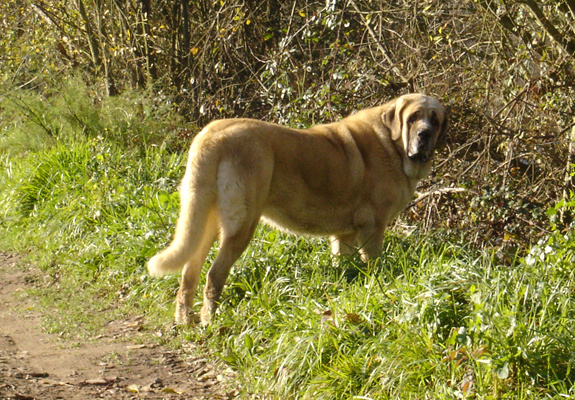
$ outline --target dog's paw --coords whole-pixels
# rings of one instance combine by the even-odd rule
[[[176,301],[175,323],[178,325],[194,325],[200,322],[200,317],[196,314],[188,307],[186,305]]]
[[[206,326],[210,325],[212,316],[213,315],[215,311],[215,307],[211,302],[204,300],[204,304],[201,310],[200,315],[200,319],[202,326],[206,327]]]

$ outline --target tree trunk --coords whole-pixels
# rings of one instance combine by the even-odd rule
[[[140,23],[141,29],[140,33],[143,39],[143,47],[142,56],[145,61],[145,74],[143,81],[139,83],[141,87],[145,87],[147,80],[155,80],[157,77],[157,73],[156,58],[152,51],[150,51],[150,28],[149,23],[152,11],[151,0],[141,0],[142,10],[142,17]]]
[[[89,19],[88,18],[83,1],[82,0],[78,0],[78,9],[84,23],[86,31],[86,34],[90,50],[92,61],[93,67],[97,68],[101,66],[101,61],[99,43]]]

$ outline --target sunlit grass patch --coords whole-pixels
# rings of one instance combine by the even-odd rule
[[[269,231],[261,230],[258,237],[236,267],[218,316],[208,333],[223,359],[240,372],[246,392],[266,398],[404,398],[455,398],[459,397],[496,398],[521,394],[521,398],[545,398],[546,393],[568,393],[575,376],[572,370],[573,318],[574,302],[569,292],[574,282],[573,276],[549,272],[543,280],[539,269],[528,267],[521,259],[510,265],[494,265],[489,255],[478,254],[455,244],[438,243],[427,237],[403,239],[389,235],[387,251],[380,260],[369,266],[354,260],[339,262],[330,256],[325,241],[298,239],[282,234],[270,244]],[[524,291],[539,289],[530,296]],[[296,250],[290,244],[302,242]]]

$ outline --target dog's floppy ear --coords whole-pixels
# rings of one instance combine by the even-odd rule
[[[444,113],[444,116],[443,121],[441,126],[441,130],[438,136],[438,138],[436,144],[436,148],[440,148],[444,146],[446,142],[447,132],[449,124],[449,113],[447,109],[446,109]]]
[[[401,139],[402,132],[401,131],[401,123],[402,125],[401,116],[397,114],[400,106],[401,108],[400,99],[395,99],[388,103],[381,117],[384,124],[390,129],[391,133],[391,138],[395,141]]]

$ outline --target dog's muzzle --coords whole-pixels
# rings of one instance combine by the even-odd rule
[[[433,129],[421,129],[417,134],[417,143],[415,147],[412,151],[408,152],[408,158],[412,161],[425,163],[429,161],[431,157],[433,150]]]

